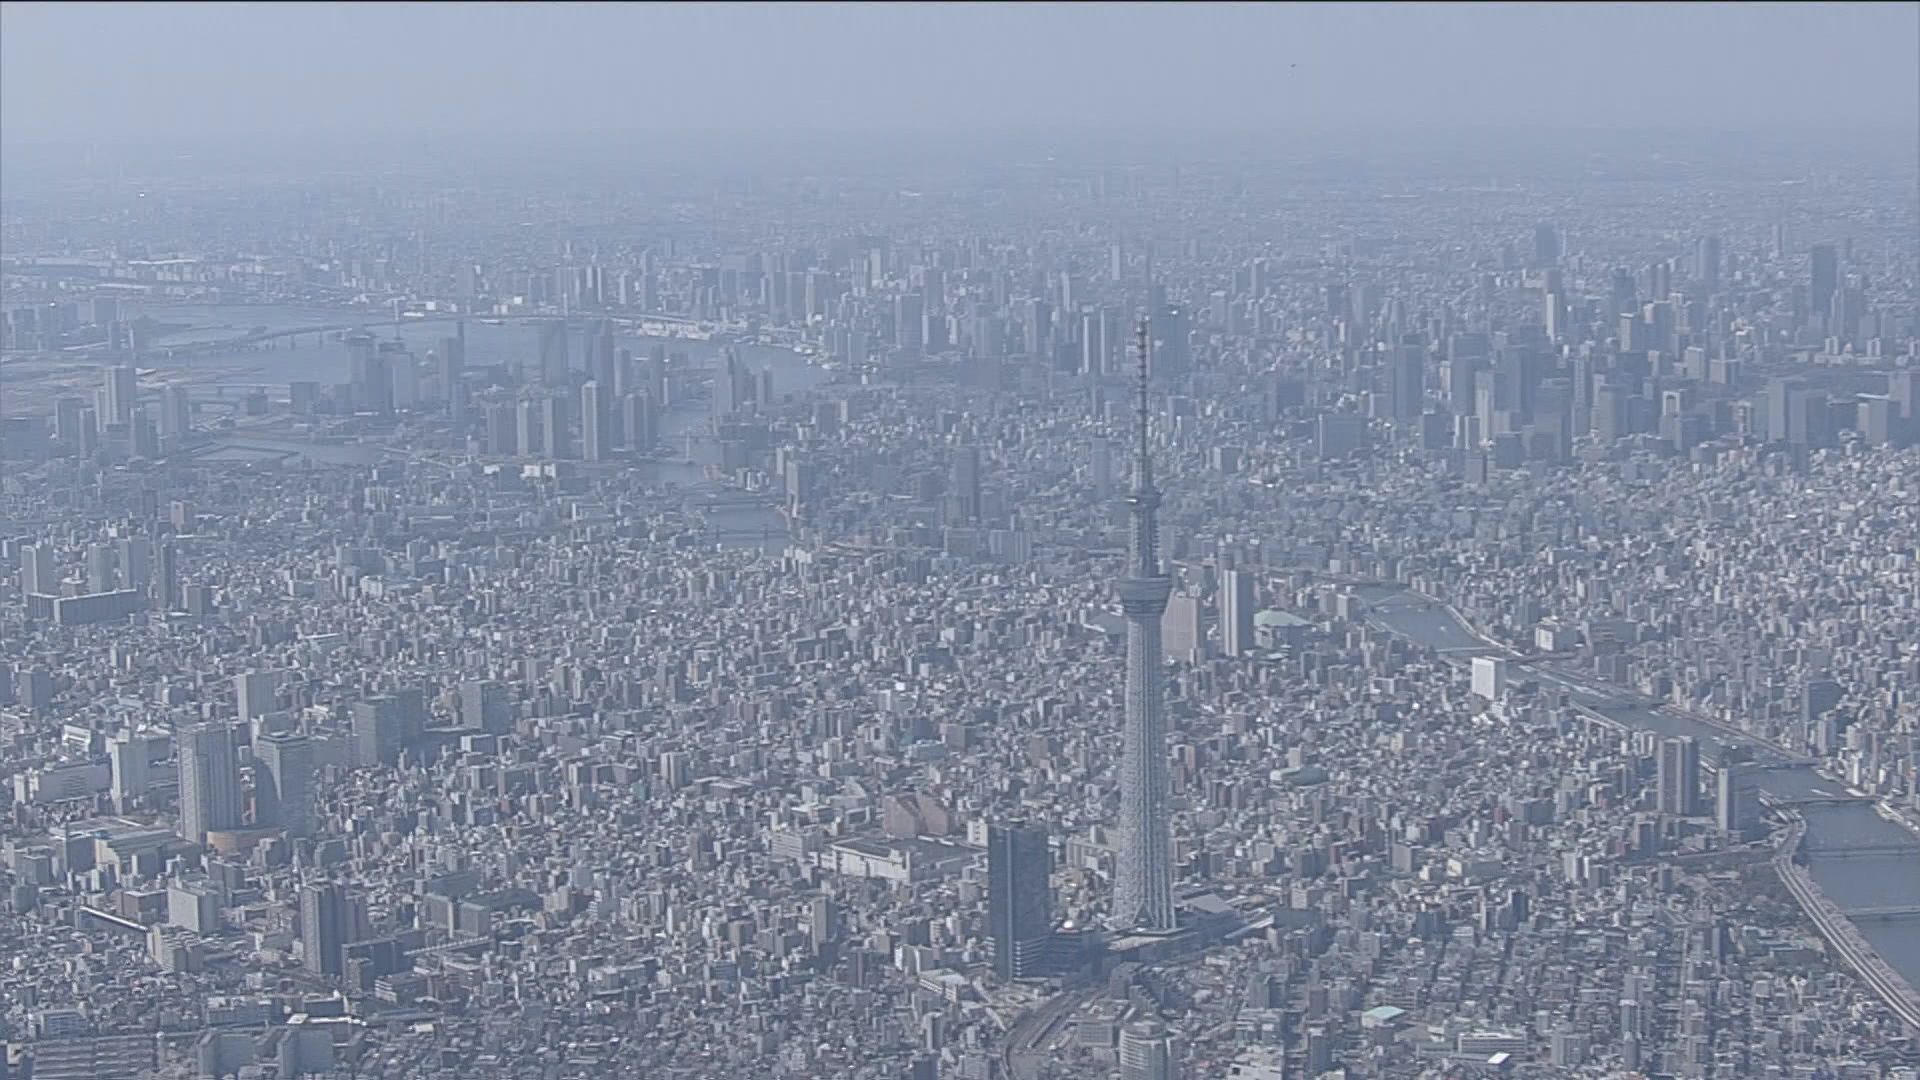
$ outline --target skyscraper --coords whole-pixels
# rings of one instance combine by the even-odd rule
[[[1716,777],[1715,817],[1717,826],[1722,832],[1732,835],[1743,834],[1753,822],[1755,804],[1751,766],[1745,761],[1726,760],[1721,764]]]
[[[555,459],[566,458],[572,456],[568,427],[569,423],[568,398],[555,393],[543,402],[542,428],[544,432],[547,457]]]
[[[1254,620],[1255,606],[1253,577],[1248,571],[1228,570],[1223,573],[1220,594],[1221,649],[1229,656],[1241,656],[1253,650],[1255,627]]]
[[[150,542],[145,537],[133,536],[117,541],[118,560],[124,580],[124,587],[144,591],[150,589],[153,567],[153,556]]]
[[[190,842],[205,843],[207,832],[238,827],[241,822],[241,788],[231,729],[224,723],[208,723],[188,727],[179,733],[176,751],[179,771],[180,834]]]
[[[160,455],[159,444],[159,434],[152,416],[145,406],[134,408],[128,428],[129,449],[134,456],[144,458],[156,458]]]
[[[511,728],[513,721],[513,703],[504,686],[490,680],[469,679],[460,683],[460,719],[462,727],[492,733],[503,733]]]
[[[1161,498],[1153,483],[1149,449],[1148,382],[1150,374],[1149,326],[1144,320],[1138,330],[1137,440],[1134,485],[1126,501],[1133,521],[1128,570],[1117,586],[1128,625],[1128,644],[1124,742],[1121,767],[1122,849],[1119,854],[1113,919],[1118,927],[1149,932],[1165,932],[1177,929],[1173,902],[1170,823],[1166,804],[1168,784],[1161,678],[1161,623],[1172,585],[1162,570],[1157,553],[1157,508]]]
[[[103,389],[105,422],[109,424],[130,424],[137,397],[137,381],[135,368],[130,365],[115,365],[107,369]]]
[[[664,345],[655,344],[649,348],[647,358],[642,368],[641,388],[647,393],[656,406],[664,406],[670,403],[669,384],[669,371],[670,357]]]
[[[420,724],[419,691],[403,691],[395,694],[378,696],[353,703],[351,714],[354,762],[360,766],[389,765],[397,762],[403,750],[411,744]]]
[[[1104,309],[1084,313],[1081,320],[1082,373],[1092,376],[1097,376],[1107,373],[1112,351],[1112,313]]]
[[[303,964],[309,972],[318,975],[339,975],[343,968],[344,950],[352,923],[347,896],[339,885],[314,883],[302,887],[300,899],[300,930]]]
[[[741,365],[735,350],[728,348],[723,353],[719,366],[715,369],[712,396],[712,414],[716,422],[730,417],[740,410],[743,398],[745,370]]]
[[[375,337],[367,331],[361,330],[349,334],[346,339],[349,352],[349,375],[353,408],[360,412],[389,413],[393,404],[393,382],[390,353],[382,351]]]
[[[541,408],[538,402],[528,399],[523,399],[517,403],[517,424],[515,444],[519,455],[528,457],[541,455],[543,442],[541,424]]]
[[[1388,357],[1386,387],[1387,411],[1395,421],[1412,421],[1419,417],[1424,406],[1424,348],[1416,345],[1402,345],[1394,348]]]
[[[400,409],[412,409],[419,404],[419,373],[412,354],[401,340],[382,341],[378,350],[386,357],[389,379],[389,406]]]
[[[894,343],[903,349],[917,350],[923,345],[924,321],[923,297],[916,293],[895,295],[893,306],[893,326]]]
[[[23,592],[57,596],[60,590],[60,577],[54,550],[49,544],[30,544],[22,546],[21,553],[22,566],[21,585]]]
[[[1692,816],[1698,813],[1698,797],[1700,770],[1699,745],[1695,737],[1681,736],[1662,740],[1658,762],[1658,811],[1679,816]]]
[[[164,541],[155,549],[152,579],[154,600],[161,611],[172,611],[180,609],[182,601],[178,570],[177,550],[171,540]]]
[[[144,734],[124,732],[109,739],[108,750],[111,773],[110,789],[116,809],[125,812],[146,795],[152,784],[152,752],[149,745],[155,740]]]
[[[613,325],[609,319],[598,320],[594,340],[589,344],[590,358],[587,368],[587,379],[600,383],[603,394],[612,394],[616,380],[616,371],[620,364],[620,351],[617,346]]]
[[[160,435],[177,438],[190,434],[192,425],[192,401],[187,387],[180,385],[169,385],[163,393],[163,405],[160,415]]]
[[[657,439],[657,425],[651,396],[646,392],[642,391],[626,395],[622,402],[624,415],[622,426],[627,447],[633,450],[650,450],[655,446]]]
[[[1840,285],[1838,252],[1834,244],[1827,243],[1813,245],[1810,254],[1810,295],[1812,316],[1816,323],[1826,318],[1830,312],[1833,298]]]
[[[518,454],[517,429],[517,409],[511,404],[496,404],[487,408],[487,452],[498,457]]]
[[[610,398],[616,402],[639,389],[638,377],[640,373],[635,364],[632,352],[626,348],[617,348],[612,369],[612,380],[610,388]]]
[[[383,340],[376,347],[376,362],[368,377],[366,409],[384,415],[392,412],[397,408],[411,407],[417,394],[412,359],[402,342],[397,340]]]
[[[549,321],[541,324],[538,339],[541,381],[552,387],[560,386],[566,383],[570,366],[568,351],[569,344],[567,327],[563,321]]]
[[[291,733],[271,733],[260,736],[255,744],[255,813],[257,825],[283,827],[289,836],[305,836],[311,832],[313,761],[311,743],[307,735]]]
[[[991,825],[988,832],[989,925],[995,974],[1003,981],[1040,975],[1051,930],[1050,855],[1046,830],[1018,825]]]
[[[1719,290],[1722,261],[1720,238],[1714,236],[1705,236],[1697,239],[1694,265],[1694,278],[1709,295]]]
[[[981,515],[981,466],[979,449],[974,446],[964,446],[957,449],[951,465],[950,482],[954,503],[956,521],[977,522]]]
[[[582,385],[580,410],[581,420],[581,455],[584,460],[594,463],[605,459],[606,453],[606,412],[602,384],[596,380],[591,380]]]

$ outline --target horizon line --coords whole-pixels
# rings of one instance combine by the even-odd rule
[[[1805,125],[1716,125],[1696,123],[1566,124],[1481,122],[1439,125],[1409,121],[1378,123],[1294,123],[1244,126],[1186,127],[1056,124],[1019,126],[833,127],[799,128],[650,127],[505,130],[484,128],[394,127],[283,128],[226,132],[177,132],[138,136],[77,136],[61,133],[6,134],[10,125],[0,122],[0,144],[26,148],[149,148],[220,143],[263,142],[277,146],[296,141],[323,143],[349,139],[516,142],[537,141],[586,142],[640,137],[706,140],[740,140],[784,142],[808,139],[940,139],[967,138],[1145,140],[1172,141],[1251,139],[1298,135],[1356,138],[1377,135],[1409,135],[1427,138],[1492,135],[1680,135],[1706,137],[1817,138],[1912,135],[1910,124],[1863,122]]]

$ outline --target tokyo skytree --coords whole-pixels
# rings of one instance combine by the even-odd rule
[[[1171,584],[1159,563],[1156,513],[1161,497],[1154,485],[1149,450],[1148,388],[1150,352],[1148,323],[1141,321],[1138,334],[1137,443],[1133,487],[1125,499],[1131,513],[1131,537],[1128,567],[1117,586],[1128,626],[1124,745],[1120,779],[1122,812],[1114,917],[1115,928],[1160,933],[1177,929],[1172,889],[1171,825],[1167,801],[1169,786],[1161,675],[1161,619],[1167,607]]]

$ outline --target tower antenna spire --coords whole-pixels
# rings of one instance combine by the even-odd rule
[[[1149,321],[1142,317],[1137,323],[1137,379],[1136,420],[1137,441],[1136,462],[1136,481],[1141,491],[1153,488],[1149,447],[1149,392],[1151,340]]]

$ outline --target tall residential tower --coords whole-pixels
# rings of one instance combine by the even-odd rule
[[[1157,555],[1157,509],[1161,498],[1153,482],[1149,446],[1148,382],[1150,373],[1149,325],[1143,321],[1138,332],[1137,440],[1134,485],[1126,500],[1132,520],[1128,569],[1117,585],[1128,626],[1128,644],[1124,742],[1120,781],[1122,806],[1121,841],[1113,916],[1116,927],[1145,932],[1169,932],[1177,928],[1172,891],[1171,829],[1167,805],[1168,781],[1161,676],[1161,620],[1168,604],[1171,585]]]

